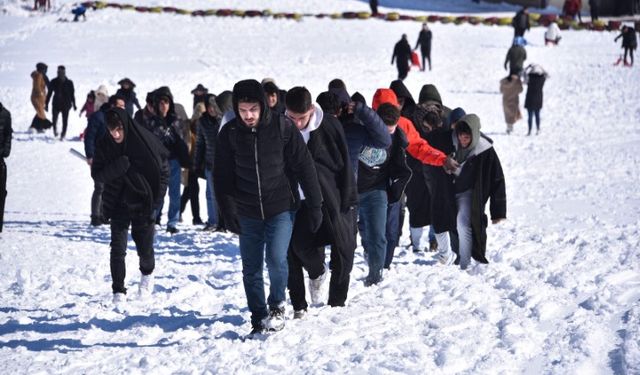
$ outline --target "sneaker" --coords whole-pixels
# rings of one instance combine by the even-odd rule
[[[293,315],[293,319],[302,319],[306,316],[307,312],[307,309],[303,309],[299,310],[295,310]]]
[[[175,234],[179,232],[179,230],[174,226],[167,226],[167,227],[166,231],[171,234]]]
[[[126,294],[124,293],[119,293],[119,292],[113,294],[113,304],[116,305],[120,305],[126,302]]]
[[[423,250],[419,248],[421,247],[412,245],[411,246],[413,250],[413,253],[419,253]]]
[[[328,273],[328,268],[326,264],[324,264],[324,272],[318,278],[314,279],[309,279],[308,285],[311,301],[312,303],[316,304],[322,302],[322,288],[323,284],[327,277]]]
[[[377,284],[384,280],[382,276],[374,277],[367,276],[364,281],[364,285],[365,287],[369,287]]]
[[[285,325],[285,311],[284,302],[282,304],[276,307],[269,307],[269,316],[262,320],[262,324],[267,331],[279,331],[283,329]]]
[[[454,255],[456,254],[451,251],[447,251],[446,253],[440,253],[436,255],[438,262],[444,265],[449,265],[453,264],[454,261],[456,256]]]
[[[253,339],[257,338],[267,332],[266,331],[266,330],[262,323],[258,323],[257,325],[253,326],[251,332],[244,338],[249,339]]]
[[[213,224],[211,224],[207,223],[202,229],[202,231],[208,231],[213,232],[217,230],[217,225]]]
[[[195,218],[192,220],[192,224],[195,225],[202,225],[204,224],[201,218],[197,217],[199,218]]]
[[[153,291],[154,285],[154,278],[153,274],[148,274],[150,275],[143,275],[141,276],[141,280],[139,286],[139,291],[138,291],[140,296],[146,296],[150,295]]]
[[[91,220],[90,225],[95,227],[99,226],[103,224],[103,222],[100,218],[96,217],[91,217]]]

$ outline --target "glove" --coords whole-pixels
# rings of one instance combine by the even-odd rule
[[[313,234],[319,230],[322,223],[323,216],[322,211],[320,207],[316,207],[314,208],[310,208],[309,211],[309,228]]]

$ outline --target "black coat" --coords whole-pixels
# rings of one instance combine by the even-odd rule
[[[286,211],[298,209],[300,202],[299,195],[294,182],[300,182],[306,198],[307,205],[312,208],[320,208],[322,203],[322,196],[314,163],[300,133],[290,120],[283,116],[273,116],[263,100],[259,125],[253,128],[248,127],[237,117],[225,124],[218,136],[215,153],[213,174],[216,197],[226,224],[233,221],[235,215],[264,220]]]
[[[512,20],[512,26],[513,26],[515,30],[523,32],[530,29],[530,26],[529,15],[523,12],[525,11],[521,10],[516,13],[516,14]]]
[[[205,169],[214,170],[214,164],[216,144],[220,127],[219,119],[212,117],[207,113],[204,113],[202,117],[198,120],[197,127],[197,132],[194,156],[194,164],[197,169]]]
[[[105,114],[111,106],[107,103],[104,103],[99,110],[92,114],[89,118],[87,127],[85,131],[84,144],[85,154],[87,159],[93,159],[97,142],[106,134]]]
[[[0,157],[5,158],[9,156],[11,151],[12,131],[13,133],[11,115],[9,111],[0,103]]]
[[[488,263],[486,256],[486,243],[487,239],[486,230],[488,223],[488,219],[485,213],[486,202],[491,198],[490,207],[491,220],[506,218],[506,211],[507,207],[505,181],[500,161],[494,148],[490,147],[476,155],[469,156],[463,166],[460,174],[456,179],[456,189],[460,184],[471,186],[472,192],[471,222],[473,237],[472,257],[479,262]]]
[[[116,95],[122,96],[125,100],[125,108],[127,112],[130,116],[134,116],[134,111],[133,106],[134,108],[134,104],[139,111],[141,108],[140,104],[137,98],[135,91],[131,88],[126,90],[122,88],[117,90]]]
[[[48,104],[53,93],[53,102],[52,104],[54,109],[63,110],[69,110],[72,106],[75,107],[75,94],[73,82],[67,78],[63,80],[57,77],[50,81],[48,87],[48,91],[46,103]]]
[[[416,44],[414,49],[417,49],[420,45],[422,53],[423,52],[427,52],[431,50],[432,33],[431,30],[421,30]]]
[[[323,199],[322,207],[323,221],[319,231],[315,235],[311,233],[308,224],[297,227],[292,236],[292,246],[299,248],[309,248],[329,245],[333,245],[344,251],[353,251],[356,247],[356,231],[353,210],[358,200],[354,176],[352,172],[346,140],[341,124],[334,116],[325,115],[318,129],[311,132],[307,146],[314,162]]]
[[[404,84],[402,80],[395,80],[391,82],[389,89],[390,88],[396,94],[397,98],[404,98],[404,103],[401,111],[401,115],[411,120],[416,107],[416,103],[410,92]]]
[[[409,71],[409,65],[411,58],[411,52],[412,54],[411,48],[409,44],[405,39],[402,39],[396,43],[394,49],[392,57],[392,64],[395,60],[399,71]]]
[[[157,115],[152,117],[148,123],[142,124],[144,127],[155,135],[169,152],[169,160],[178,160],[181,167],[186,168],[191,167],[191,158],[189,155],[188,147],[180,135],[180,121],[173,112],[169,112],[165,118]]]
[[[543,88],[546,78],[544,74],[537,74],[529,73],[528,78],[528,83],[524,107],[530,110],[540,110],[543,106]]]
[[[105,183],[105,189],[103,195],[103,208],[105,217],[110,218],[123,205],[132,216],[147,218],[151,221],[155,220],[154,212],[162,203],[166,192],[169,176],[169,170],[167,160],[168,152],[155,136],[135,123],[125,111],[119,108],[115,108],[108,110],[117,113],[124,125],[125,141],[121,144],[116,144],[110,135],[102,137],[96,144],[96,151],[91,169],[94,180]]]

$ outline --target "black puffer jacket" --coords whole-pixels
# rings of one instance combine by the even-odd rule
[[[300,133],[290,120],[283,116],[272,116],[265,99],[262,85],[253,79],[237,82],[233,92],[233,105],[236,118],[226,123],[218,135],[215,153],[214,184],[217,199],[226,224],[236,215],[264,220],[286,211],[296,209],[299,205],[299,193],[290,179],[294,179],[300,183],[309,207],[321,208],[322,196],[314,163]],[[261,108],[259,124],[252,128],[246,125],[241,119],[238,112],[238,99],[248,99],[259,101]]]
[[[122,108],[112,108],[108,112],[115,112],[123,123],[125,137],[123,143],[117,144],[110,135],[103,136],[97,143],[91,170],[94,180],[105,183],[105,189],[103,195],[103,205],[104,215],[109,219],[120,206],[124,205],[131,215],[148,218],[154,220],[152,212],[160,206],[165,196],[169,175],[167,159],[168,152],[155,136],[143,128],[135,124],[129,115]]]
[[[213,170],[214,164],[216,144],[220,127],[220,123],[218,118],[210,116],[206,111],[198,121],[197,128],[197,134],[194,157],[194,163],[197,169],[198,168],[206,167],[206,169]]]
[[[11,150],[12,130],[11,115],[9,111],[0,103],[0,157],[5,158],[9,156]]]
[[[52,95],[53,95],[53,108],[64,110],[69,110],[73,105],[75,108],[75,94],[74,85],[72,81],[67,78],[61,79],[57,77],[50,81],[48,88],[49,91],[47,96],[46,103],[48,104]]]

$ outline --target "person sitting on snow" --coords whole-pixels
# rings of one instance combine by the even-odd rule
[[[549,44],[556,45],[558,45],[559,42],[562,38],[560,34],[560,30],[556,22],[551,22],[547,28],[547,29],[544,35],[545,39],[545,46]]]

